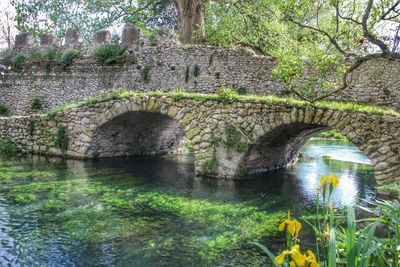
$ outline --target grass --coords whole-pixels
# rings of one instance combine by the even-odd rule
[[[301,108],[309,107],[311,105],[307,102],[290,97],[281,97],[273,95],[239,95],[229,89],[224,89],[216,94],[190,93],[181,89],[177,89],[173,91],[165,92],[158,91],[150,92],[136,92],[121,88],[115,90],[99,97],[90,97],[76,103],[70,103],[63,106],[57,107],[48,112],[48,116],[53,116],[60,112],[79,107],[92,105],[98,103],[113,100],[119,100],[131,98],[139,98],[145,96],[152,96],[159,97],[164,96],[173,98],[177,101],[185,99],[204,102],[207,101],[213,101],[224,104],[243,103],[263,103],[270,106],[280,105],[283,106],[289,106]],[[369,115],[383,115],[400,118],[400,113],[394,109],[381,107],[374,105],[349,102],[321,101],[314,104],[314,108],[337,110],[358,113],[363,113]]]

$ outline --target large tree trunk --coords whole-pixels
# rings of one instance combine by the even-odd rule
[[[175,0],[177,6],[178,12],[178,19],[179,37],[181,42],[186,43],[191,43],[200,41],[204,35],[204,22],[205,4],[205,0]]]

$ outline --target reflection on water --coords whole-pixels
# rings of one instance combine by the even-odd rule
[[[289,208],[297,215],[306,213],[313,205],[320,176],[334,172],[341,180],[334,195],[334,205],[354,204],[358,197],[369,198],[374,196],[373,173],[368,164],[368,159],[353,146],[335,141],[322,141],[312,140],[301,150],[305,156],[294,166],[284,170],[256,176],[250,180],[223,180],[195,177],[192,156],[171,156],[151,158],[120,159],[95,161],[66,161],[59,159],[48,160],[41,158],[0,161],[0,260],[2,265],[55,266],[256,266],[264,264],[265,259],[259,251],[246,243],[252,240],[261,240],[270,247],[276,247],[281,237],[276,228]]]

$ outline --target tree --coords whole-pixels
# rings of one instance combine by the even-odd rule
[[[390,0],[332,0],[328,1],[318,0],[289,0],[285,1],[273,0],[245,1],[229,0],[229,3],[209,2],[206,11],[206,41],[215,44],[221,43],[225,45],[245,45],[255,47],[260,51],[278,58],[279,64],[273,71],[273,77],[284,81],[290,91],[299,97],[312,103],[338,93],[343,93],[347,86],[349,74],[374,53],[380,52],[382,56],[388,56],[399,50],[400,14],[400,5],[398,1]]]
[[[13,43],[15,31],[14,27],[15,13],[11,6],[10,7],[9,3],[5,4],[0,11],[0,42],[5,42],[7,46],[8,49],[10,49]]]
[[[67,27],[73,27],[80,30],[84,35],[85,39],[89,41],[95,31],[123,22],[132,22],[145,29],[157,25],[166,25],[172,28],[176,28],[174,20],[177,22],[180,40],[185,43],[194,41],[195,33],[201,38],[204,27],[204,4],[205,0],[140,0],[136,1],[114,0],[95,1],[85,0],[34,0],[30,1],[18,0],[12,0],[13,5],[17,11],[17,18],[18,28],[22,31],[28,31],[36,33],[47,31],[52,32],[59,36],[63,36]],[[175,15],[179,16],[177,20],[171,17]]]

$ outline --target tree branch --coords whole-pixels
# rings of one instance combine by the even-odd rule
[[[386,54],[390,52],[388,47],[383,41],[379,39],[373,34],[368,30],[368,20],[370,16],[372,7],[373,5],[373,0],[368,0],[367,6],[365,9],[364,14],[362,18],[362,20],[361,27],[362,25],[363,34],[368,41],[378,46],[384,54]]]

